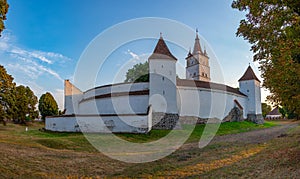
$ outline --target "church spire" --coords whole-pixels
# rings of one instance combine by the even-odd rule
[[[203,54],[200,43],[200,40],[198,36],[198,29],[196,29],[196,35],[194,47],[193,51],[193,55],[199,54]]]

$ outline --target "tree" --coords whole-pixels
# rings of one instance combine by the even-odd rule
[[[241,11],[247,11],[246,19],[241,20],[240,25],[237,32],[237,36],[242,36],[252,44],[251,49],[254,53],[254,61],[259,61],[261,73],[264,80],[262,85],[270,90],[271,94],[267,99],[276,105],[285,106],[290,111],[299,117],[300,113],[300,32],[300,0],[295,0],[234,0],[231,6]]]
[[[51,94],[52,93],[47,92],[41,96],[39,100],[39,103],[38,108],[40,112],[41,116],[42,114],[42,119],[45,120],[45,117],[48,116],[58,115],[58,107],[57,103],[54,98]]]
[[[13,115],[15,106],[15,97],[14,99],[15,84],[13,81],[14,78],[10,75],[9,75],[4,67],[0,65],[0,121],[2,121],[5,126],[5,120],[7,119],[11,119]]]
[[[265,103],[262,103],[262,113],[263,117],[267,117],[266,116],[271,110],[271,106]]]
[[[20,123],[24,123],[28,120],[31,120],[37,117],[36,105],[38,101],[37,97],[36,97],[31,89],[27,86],[27,87],[21,85],[16,87],[15,96],[16,101],[15,104],[15,112],[14,119],[16,119],[16,121]]]
[[[7,2],[7,0],[0,0],[0,35],[1,33],[5,28],[4,21],[5,19],[6,21],[6,15],[8,11],[9,6]]]
[[[139,63],[133,66],[133,68],[129,69],[126,74],[126,77],[125,82],[148,82],[149,80],[149,67],[148,62],[144,62],[146,63]]]
[[[279,112],[281,113],[283,117],[290,119],[292,119],[296,117],[296,114],[294,112],[290,111],[285,107],[284,106],[279,108]]]

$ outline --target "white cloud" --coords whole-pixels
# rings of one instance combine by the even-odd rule
[[[127,54],[131,55],[132,58],[136,60],[140,60],[140,56],[137,54],[128,49]]]
[[[5,53],[9,55],[15,59],[23,61],[22,62],[22,64],[17,62],[18,63],[9,63],[8,66],[12,71],[21,70],[26,75],[32,79],[36,79],[43,74],[48,74],[56,78],[61,81],[63,81],[63,78],[55,71],[48,66],[52,65],[58,62],[60,63],[65,61],[72,60],[71,59],[61,54],[52,52],[47,52],[36,50],[30,50],[18,47],[19,46],[14,45],[14,37],[9,33],[3,33],[1,38],[0,39],[0,49],[2,53]]]
[[[28,49],[23,47],[17,43],[15,35],[14,37],[8,29],[2,35],[0,39],[0,49],[1,63],[15,79],[14,81],[19,85],[29,86],[33,90],[35,94],[38,98],[43,94],[48,91],[52,93],[56,100],[58,104],[60,109],[63,109],[63,104],[64,100],[63,93],[63,89],[58,89],[63,86],[63,78],[55,69],[61,68],[62,64],[67,62],[68,63],[72,62],[71,59],[59,53],[38,50]],[[53,78],[58,80],[51,80]]]

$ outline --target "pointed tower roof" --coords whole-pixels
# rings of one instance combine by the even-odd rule
[[[259,83],[260,81],[256,76],[250,65],[250,63],[245,73],[244,74],[238,81],[254,80],[257,80]]]
[[[198,54],[198,53],[203,54],[200,43],[200,40],[198,36],[198,29],[196,29],[196,36],[194,45],[193,54],[193,55]]]
[[[173,60],[177,61],[176,57],[174,57],[168,48],[164,40],[163,39],[162,34],[160,34],[160,39],[159,39],[157,44],[152,54],[149,58],[150,59],[166,59]]]

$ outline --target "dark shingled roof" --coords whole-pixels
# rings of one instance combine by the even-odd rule
[[[151,59],[168,59],[177,61],[176,57],[174,57],[168,48],[165,42],[161,36],[154,50],[152,55],[148,58]]]
[[[177,79],[177,86],[184,86],[193,87],[202,88],[218,90],[225,91],[233,93],[244,96],[246,96],[245,94],[241,93],[238,89],[230,87],[226,85],[220,84],[209,82],[203,81],[193,80]]]
[[[277,107],[275,108],[270,112],[266,115],[281,115],[280,111],[279,113],[279,108]]]
[[[259,82],[261,81],[258,79],[250,66],[251,65],[249,65],[245,73],[244,74],[238,81],[254,80],[257,80]]]

